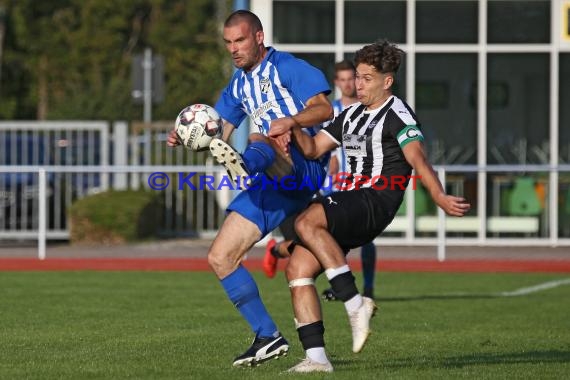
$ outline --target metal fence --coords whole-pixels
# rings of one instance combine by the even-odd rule
[[[172,124],[133,125],[129,134],[127,123],[85,122],[3,122],[0,128],[0,239],[41,239],[63,239],[69,238],[69,227],[66,216],[68,207],[76,200],[92,193],[109,189],[149,189],[148,181],[150,173],[163,172],[172,180],[171,185],[160,193],[164,206],[163,219],[156,222],[163,236],[212,236],[224,220],[224,209],[233,193],[226,188],[220,191],[199,190],[179,183],[186,173],[221,175],[224,169],[213,165],[208,153],[197,153],[181,148],[173,149],[166,147],[165,141]],[[570,245],[570,165],[497,165],[485,167],[459,165],[436,167],[449,193],[464,195],[473,205],[473,209],[465,218],[445,218],[421,188],[407,191],[404,207],[377,244],[438,245],[443,258],[445,245],[520,245],[551,246]]]
[[[46,238],[51,239],[69,239],[67,212],[73,202],[83,197],[112,188],[118,190],[148,188],[147,181],[149,172],[144,172],[144,166],[168,166],[177,172],[204,170],[210,173],[219,172],[220,168],[215,168],[207,154],[194,152],[181,148],[176,149],[168,148],[165,143],[167,133],[172,127],[171,123],[155,123],[146,128],[145,124],[133,124],[129,134],[127,123],[87,122],[4,122],[0,123],[0,196],[0,239],[37,239],[40,220],[40,201],[45,201]],[[174,185],[160,194],[164,206],[163,219],[157,222],[160,233],[166,236],[193,236],[209,234],[220,226],[223,216],[223,208],[229,195],[225,192],[197,192],[187,188],[178,191]],[[45,168],[46,192],[40,197],[38,175],[40,168]],[[128,170],[116,170],[108,168],[128,167]]]

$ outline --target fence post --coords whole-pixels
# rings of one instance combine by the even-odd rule
[[[44,168],[40,168],[38,172],[39,178],[39,206],[38,237],[38,258],[43,261],[46,257],[46,246],[47,224],[47,204],[46,200],[47,196],[47,189],[46,172]]]
[[[128,148],[129,144],[128,135],[128,127],[126,122],[122,121],[113,123],[113,156],[114,156],[112,165],[117,166],[128,166]],[[125,190],[128,188],[127,183],[127,173],[114,173],[113,190]]]

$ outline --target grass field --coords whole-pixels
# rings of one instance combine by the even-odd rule
[[[292,346],[288,356],[253,369],[236,369],[231,367],[232,359],[248,346],[252,337],[245,323],[224,295],[219,284],[210,273],[178,272],[0,272],[0,378],[5,379],[179,379],[222,379],[245,378],[273,379],[298,361],[304,356],[293,325],[288,289],[281,273],[275,280],[267,280],[259,273],[255,273],[267,306]],[[569,278],[562,274],[503,274],[379,273],[377,281],[377,301],[381,312],[372,320],[373,334],[361,355],[352,353],[349,327],[342,303],[324,303],[327,348],[335,369],[334,374],[303,376],[311,378],[388,379],[429,378],[470,378],[477,379],[496,378],[561,379],[570,377],[570,284],[519,296],[505,297],[498,294],[547,282]],[[327,284],[321,280],[317,287],[322,290]]]

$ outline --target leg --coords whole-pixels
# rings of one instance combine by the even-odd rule
[[[291,368],[288,372],[332,372],[333,368],[326,355],[324,341],[324,327],[319,300],[314,284],[314,280],[322,271],[320,264],[310,252],[297,244],[287,265],[286,274],[289,284],[291,294],[296,326],[302,346],[306,353],[306,358],[299,364]]]
[[[369,326],[369,320],[374,315],[376,306],[370,298],[363,298],[358,292],[354,278],[347,264],[344,252],[328,230],[328,223],[323,204],[314,203],[296,219],[296,231],[301,239],[325,269],[325,273],[336,295],[344,304],[350,319],[353,338],[353,352],[361,351],[370,333]],[[331,199],[331,205],[335,201],[330,197],[326,197]]]
[[[265,165],[257,171],[265,171],[271,179],[275,176],[279,179],[292,173],[293,167],[293,163],[290,157],[285,154],[272,140],[261,134],[257,133],[250,134],[250,141],[253,143],[269,145],[274,151],[273,159],[270,161],[266,161],[268,165]],[[255,145],[259,147],[264,147],[261,145]],[[246,152],[244,152],[244,157],[246,156]],[[252,156],[253,157],[254,152],[251,152]]]
[[[293,240],[299,240],[294,229],[294,223],[298,213],[295,214],[288,217],[278,226],[285,240],[278,242],[273,239],[270,240],[267,244],[263,260],[263,268],[264,272],[268,278],[273,278],[276,274],[278,259],[291,257],[289,250]]]
[[[261,236],[259,229],[256,225],[236,212],[231,212],[225,220],[208,253],[208,261],[221,283],[229,298],[249,324],[256,337],[251,347],[243,354],[234,359],[234,365],[251,365],[281,354],[285,354],[288,350],[288,344],[278,331],[276,326],[266,309],[261,299],[256,283],[246,269],[241,265],[241,261],[246,253]]]
[[[375,267],[376,263],[376,248],[373,242],[371,242],[366,244],[361,247],[361,256],[363,276],[363,296],[373,298],[374,288]]]

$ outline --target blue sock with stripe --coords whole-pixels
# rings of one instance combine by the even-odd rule
[[[260,337],[274,337],[278,331],[276,326],[266,309],[260,297],[257,285],[251,275],[241,264],[236,270],[222,280],[221,283],[230,300],[239,311],[249,324],[253,332]]]
[[[257,141],[248,145],[243,153],[242,157],[247,168],[250,173],[262,173],[274,162],[276,153],[272,147],[268,143]]]

